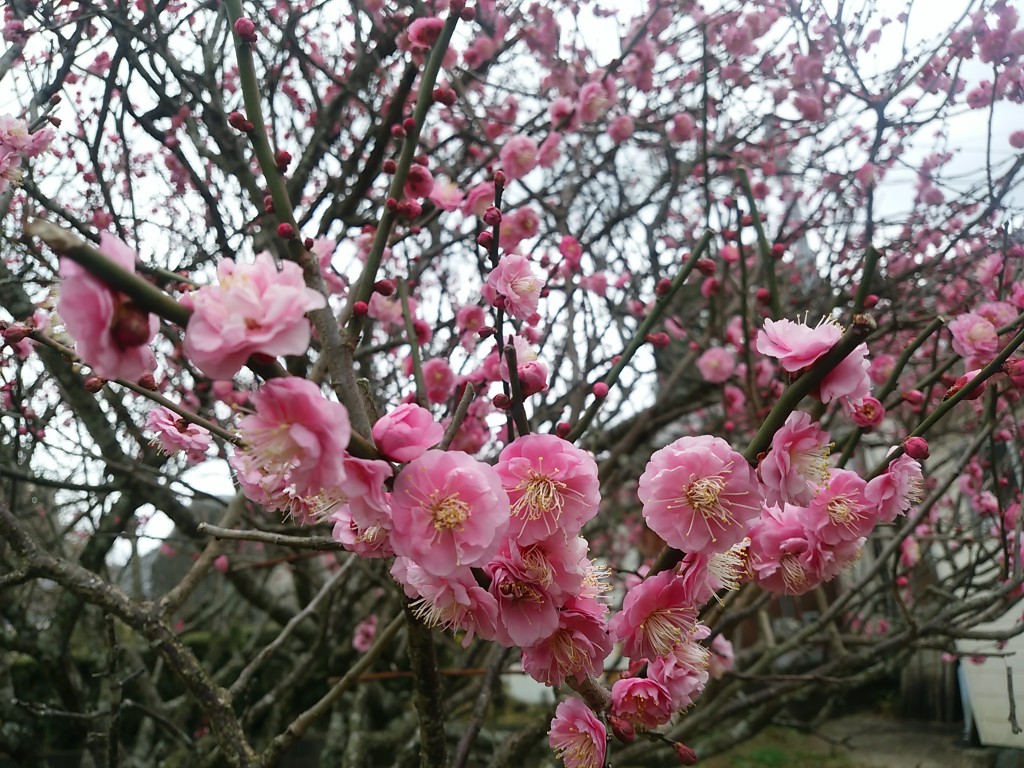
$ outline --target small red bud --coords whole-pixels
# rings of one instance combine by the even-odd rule
[[[493,181],[496,188],[504,188],[506,181],[506,175],[501,171],[499,170],[494,173]]]
[[[367,302],[361,301],[356,301],[353,306],[353,314],[357,317],[363,317],[367,315],[368,311],[368,306]]]
[[[502,221],[502,215],[499,209],[493,206],[489,206],[483,214],[483,221],[490,226],[496,226]]]
[[[497,393],[492,399],[492,403],[498,410],[506,411],[511,408],[511,399],[503,393]]]
[[[99,392],[103,388],[106,383],[104,379],[98,376],[88,376],[84,382],[84,387],[87,392],[94,394]]]
[[[399,208],[399,203],[394,197],[389,197],[385,202],[385,206],[388,211],[393,212],[397,212]]]
[[[228,114],[228,121],[229,125],[237,130],[245,132],[246,126],[250,124],[243,113],[235,111]]]
[[[878,296],[874,294],[870,294],[865,297],[864,304],[864,309],[870,309],[874,308],[877,304],[879,300]]]
[[[671,340],[667,333],[661,332],[648,334],[645,338],[647,341],[657,348],[665,348],[669,345]]]
[[[685,766],[692,766],[697,764],[698,758],[693,749],[686,745],[680,742],[673,742],[672,746],[680,763]]]
[[[150,372],[146,372],[138,379],[137,383],[141,388],[156,392],[157,387],[154,375]]]
[[[275,208],[273,198],[272,196],[268,194],[264,198],[263,202],[264,206],[264,211],[267,213],[275,213]]]
[[[275,156],[275,162],[279,171],[283,173],[292,161],[292,155],[288,152],[284,150],[278,150]]]
[[[47,119],[48,121],[53,127],[58,128],[61,126],[61,119],[55,116],[49,116]]]
[[[753,217],[748,214],[741,216],[740,222],[741,226],[750,227],[753,223]]]
[[[384,173],[390,174],[394,174],[397,169],[397,164],[395,160],[389,158],[383,161],[382,165],[382,169]]]
[[[400,124],[392,125],[390,130],[392,137],[398,139],[405,138],[406,132],[404,128]]]
[[[283,222],[278,225],[276,230],[278,237],[288,240],[293,238],[295,235],[295,228],[289,223]]]
[[[24,325],[16,324],[8,327],[4,330],[2,335],[5,342],[12,345],[16,344],[24,340],[31,333],[31,329]]]
[[[396,287],[393,281],[386,279],[381,279],[374,283],[374,290],[379,294],[386,297],[392,295],[395,291]]]
[[[411,117],[403,119],[402,126],[407,133],[411,133],[415,131],[417,125],[415,119]]]
[[[244,43],[251,44],[256,42],[257,38],[255,24],[250,18],[239,18],[234,24],[234,31]]]
[[[726,196],[728,197],[723,198],[722,202],[725,207],[730,208],[735,207],[736,203],[735,199],[730,196]]]
[[[460,14],[460,18],[464,21],[470,22],[475,19],[475,8],[467,7],[462,10]]]
[[[478,235],[477,240],[479,245],[485,248],[490,248],[493,242],[493,235],[491,231],[485,230]]]
[[[912,436],[906,438],[903,443],[903,447],[907,455],[916,460],[924,460],[928,458],[930,454],[930,450],[927,442],[923,437]]]
[[[902,399],[912,405],[920,405],[924,400],[924,394],[919,390],[909,390],[902,392]]]
[[[655,289],[656,296],[664,296],[670,292],[671,288],[671,281],[667,278],[662,278],[658,280]]]
[[[497,295],[491,302],[495,308],[503,310],[507,308],[508,304],[507,298],[502,295]]]
[[[559,422],[555,428],[555,434],[559,437],[565,439],[571,431],[572,427],[568,422]]]
[[[710,259],[706,258],[699,258],[695,264],[696,270],[706,277],[715,274],[717,267],[716,263]]]
[[[313,238],[307,237],[303,240],[303,245],[306,250],[311,250],[314,246],[315,242],[314,242]]]
[[[435,89],[432,93],[434,101],[438,102],[446,106],[450,107],[456,103],[457,99],[457,94],[453,89],[445,87],[440,87]]]
[[[597,382],[592,387],[592,391],[595,397],[599,399],[604,399],[608,395],[609,389],[608,385],[603,382]]]
[[[756,298],[758,302],[764,305],[768,305],[771,299],[771,295],[770,291],[766,288],[757,288],[756,294]]]
[[[478,330],[477,334],[480,339],[485,339],[490,337],[496,334],[496,329],[491,326],[483,326]]]
[[[786,251],[786,247],[780,243],[776,243],[771,246],[771,256],[777,260],[782,258]]]

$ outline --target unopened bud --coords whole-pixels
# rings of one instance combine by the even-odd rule
[[[673,742],[672,746],[681,765],[690,766],[696,765],[698,761],[698,757],[692,748],[680,742]]]
[[[483,214],[483,221],[490,226],[496,226],[502,221],[502,215],[499,209],[493,206],[489,206]]]
[[[595,397],[599,399],[604,399],[608,395],[609,389],[608,385],[603,382],[597,382],[592,387],[592,391]]]
[[[477,241],[480,246],[486,248],[490,248],[493,243],[493,235],[491,231],[486,230],[478,234]]]
[[[353,304],[353,314],[357,317],[363,317],[367,315],[368,311],[368,306],[367,302],[362,301],[358,301]]]
[[[568,436],[572,429],[572,425],[567,422],[559,422],[555,428],[555,434],[559,437],[564,439]]]
[[[395,292],[395,286],[394,282],[388,279],[382,279],[374,282],[374,288],[375,292],[385,297],[390,296]]]
[[[383,161],[382,165],[382,169],[384,173],[390,174],[394,174],[397,169],[397,164],[395,160],[390,158]]]
[[[662,278],[657,281],[655,289],[656,296],[664,296],[670,292],[671,288],[671,281],[667,278]]]
[[[407,133],[411,133],[415,131],[417,125],[415,119],[411,117],[403,119],[402,126]]]
[[[152,391],[156,391],[157,387],[155,378],[153,374],[149,372],[145,372],[137,381],[139,387]]]
[[[497,393],[492,399],[492,403],[497,410],[508,411],[511,407],[511,399],[503,393]]]
[[[716,263],[710,259],[706,258],[699,258],[695,264],[696,270],[706,277],[714,275],[717,269]]]
[[[98,393],[103,388],[106,383],[104,379],[98,376],[88,376],[84,382],[84,387],[87,392],[94,394]]]
[[[278,237],[287,240],[292,239],[295,235],[295,228],[289,223],[283,222],[278,225],[276,230]]]
[[[927,442],[924,438],[916,436],[906,437],[903,443],[903,447],[907,455],[916,460],[924,460],[928,458],[930,454],[930,450]]]
[[[292,155],[288,152],[284,150],[278,150],[275,155],[275,163],[279,171],[283,173],[292,161]]]
[[[2,336],[5,342],[12,345],[19,343],[29,336],[31,329],[25,325],[15,324],[4,329]]]
[[[251,44],[256,42],[257,38],[255,24],[250,18],[238,18],[234,24],[234,31],[244,43]]]
[[[611,715],[609,721],[613,733],[618,740],[625,744],[631,744],[635,739],[635,730],[632,724],[628,720],[615,715]]]

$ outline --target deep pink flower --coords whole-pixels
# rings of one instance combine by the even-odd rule
[[[868,374],[870,363],[867,358],[867,344],[860,344],[824,377],[819,387],[817,395],[825,404],[837,398],[847,402],[858,402],[869,396],[871,389],[871,382]]]
[[[392,518],[392,546],[398,554],[410,558],[430,574],[444,577],[465,566],[483,565],[497,551],[508,527],[510,514],[508,498],[501,486],[500,478],[493,468],[461,452],[429,450],[406,466],[396,478],[391,498]]]
[[[429,402],[437,404],[445,403],[453,393],[455,386],[455,375],[446,359],[440,358],[432,358],[423,362],[422,371],[425,387],[425,394]]]
[[[650,577],[628,591],[621,610],[612,617],[608,628],[614,641],[623,641],[623,654],[632,659],[644,658],[651,660],[669,653],[673,647],[693,631],[697,621],[697,604],[687,582],[672,571],[664,571],[654,576]]]
[[[581,682],[586,676],[600,676],[603,671],[603,662],[612,651],[612,643],[604,620],[605,606],[594,599],[580,597],[571,599],[559,610],[558,629],[540,642],[522,649],[522,668],[537,681],[551,686],[560,685],[570,676]]]
[[[827,485],[820,490],[808,506],[809,517],[816,526],[816,533],[824,543],[831,546],[843,542],[856,540],[868,535],[877,521],[877,509],[869,506],[864,495],[866,482],[856,473],[849,470],[832,468]]]
[[[536,312],[542,284],[540,279],[534,272],[528,259],[520,254],[506,254],[500,258],[498,265],[490,273],[482,290],[485,299],[493,305],[502,297],[504,307],[513,318],[527,319]]]
[[[494,639],[497,620],[497,606],[492,596],[478,584],[469,568],[460,568],[445,577],[439,577],[431,574],[408,558],[398,557],[391,568],[391,575],[402,585],[407,596],[415,601],[412,605],[413,613],[428,626],[465,631],[462,643],[463,647],[468,647],[475,636],[488,640]]]
[[[377,630],[378,618],[376,614],[372,614],[357,625],[353,633],[352,644],[353,648],[359,652],[364,653],[369,650],[372,645]]]
[[[206,452],[212,443],[209,431],[186,420],[163,406],[157,406],[147,415],[147,426],[156,433],[154,441],[159,443],[165,453],[172,454],[180,450],[185,452],[189,464],[198,464],[205,459]]]
[[[372,436],[378,448],[386,458],[399,463],[411,461],[439,442],[444,435],[444,428],[436,421],[428,410],[412,403],[404,403],[380,418],[372,427]]]
[[[269,380],[251,397],[257,413],[244,417],[239,423],[239,434],[245,446],[244,450],[261,474],[272,484],[282,483],[302,497],[336,492],[345,479],[344,458],[351,432],[347,411],[343,405],[325,398],[316,384],[297,376]]]
[[[702,693],[709,678],[709,652],[699,641],[709,635],[709,631],[704,625],[699,625],[696,631],[674,646],[669,653],[651,661],[647,670],[647,676],[661,685],[668,691],[673,709],[684,709],[690,706]]]
[[[560,601],[555,596],[551,579],[553,575],[548,569],[532,567],[537,563],[525,562],[517,547],[487,563],[486,572],[491,580],[489,591],[497,601],[499,621],[496,638],[498,642],[507,647],[515,645],[526,647],[536,644],[556,631],[558,627]]]
[[[424,198],[428,197],[432,194],[434,187],[434,179],[429,169],[422,165],[414,163],[410,167],[406,182],[403,188],[403,192],[407,198]]]
[[[366,558],[389,558],[395,555],[390,543],[390,525],[372,525],[368,527],[361,527],[353,516],[350,504],[344,503],[335,507],[329,518],[334,525],[332,531],[332,538],[348,550]]]
[[[426,50],[431,48],[440,36],[444,23],[442,19],[435,17],[422,17],[414,20],[410,25],[407,33],[410,44],[413,50]]]
[[[613,684],[611,692],[611,712],[613,717],[621,719],[635,728],[650,731],[669,721],[673,711],[672,700],[668,690],[660,682],[647,678],[632,677],[619,679]]]
[[[607,734],[605,726],[579,698],[569,698],[558,705],[548,733],[550,746],[558,758],[563,761],[565,768],[603,768],[604,764],[607,744]]]
[[[75,339],[77,354],[101,377],[134,380],[155,368],[155,357],[148,345],[159,329],[159,318],[144,311],[125,295],[113,290],[70,259],[60,258],[61,289],[56,310],[64,322],[68,333]],[[126,271],[135,272],[136,254],[131,248],[114,236],[104,232],[101,236],[99,252]]]
[[[643,505],[643,515],[649,527],[671,546],[686,552],[725,551],[744,538],[749,523],[758,515],[762,502],[756,475],[745,459],[722,439],[709,436],[686,436],[654,453],[639,481],[638,495]]]
[[[763,486],[766,503],[777,505],[786,502],[797,505],[809,504],[818,487],[827,482],[829,465],[828,460],[831,444],[828,433],[820,429],[807,413],[795,411],[787,417],[786,422],[773,436],[771,449],[761,459],[758,469]]]
[[[272,356],[303,354],[311,339],[310,324],[304,313],[327,305],[321,294],[305,286],[301,268],[293,262],[283,262],[280,271],[269,254],[261,253],[252,265],[237,264],[231,259],[223,259],[218,266],[219,284],[200,288],[193,296],[194,311],[186,330],[184,347],[189,357],[211,379],[229,379],[240,369],[251,355],[257,353]]]
[[[536,542],[560,532],[566,538],[574,537],[597,512],[600,500],[596,461],[589,454],[555,435],[536,434],[519,437],[502,450],[495,468],[508,495],[513,518],[509,533],[521,545]]]
[[[755,344],[757,351],[765,355],[778,359],[783,369],[789,372],[796,372],[812,364],[833,347],[842,335],[842,330],[835,324],[826,321],[813,328],[803,323],[798,323],[785,319],[774,321],[766,318],[763,330],[759,331]]]

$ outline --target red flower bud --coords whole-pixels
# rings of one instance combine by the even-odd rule
[[[402,126],[407,133],[411,133],[415,131],[417,125],[415,119],[411,117],[403,119]]]
[[[102,389],[106,382],[103,378],[96,376],[88,376],[84,382],[84,387],[86,391],[93,394],[97,393]]]
[[[367,315],[368,311],[368,304],[363,301],[356,301],[353,306],[353,314],[358,317],[363,317]]]
[[[397,212],[399,208],[399,203],[394,197],[389,197],[385,202],[385,206],[387,210],[393,212]]]
[[[383,161],[382,166],[383,173],[392,174],[397,170],[397,164],[395,160],[389,158]]]
[[[907,455],[916,460],[923,460],[928,458],[930,454],[930,450],[927,442],[923,437],[912,436],[906,438],[903,443],[903,447]]]
[[[283,222],[278,225],[276,230],[278,237],[286,240],[291,239],[295,236],[295,228],[289,223]]]
[[[625,744],[631,744],[635,739],[635,730],[633,726],[629,721],[617,716],[613,715],[608,719],[613,733],[617,739]]]
[[[279,171],[283,173],[292,161],[292,155],[288,152],[284,150],[278,150],[275,156],[275,162]]]
[[[157,387],[154,375],[150,372],[146,372],[139,378],[137,382],[140,387],[152,391],[156,391]]]
[[[494,173],[493,181],[496,189],[500,188],[504,188],[506,181],[506,175],[501,171],[499,170]]]
[[[484,326],[478,330],[477,334],[480,339],[485,339],[490,337],[496,334],[496,329],[491,326]]]
[[[680,742],[673,742],[672,746],[681,765],[692,766],[697,764],[698,758],[693,749]]]
[[[658,348],[665,348],[670,344],[671,340],[667,333],[661,332],[648,334],[645,338],[649,343]]]
[[[303,245],[306,250],[311,250],[315,244],[313,238],[306,237],[303,241]]]
[[[406,132],[404,128],[400,124],[392,125],[390,130],[392,137],[398,139],[406,137]]]
[[[395,285],[393,281],[386,279],[382,279],[374,283],[374,291],[383,296],[391,296],[395,291]]]
[[[487,231],[485,230],[478,235],[477,240],[479,245],[485,248],[490,248],[493,242],[493,235],[491,231]]]
[[[595,397],[599,399],[604,399],[608,395],[609,389],[608,385],[603,382],[597,382],[592,387],[592,391]]]
[[[503,393],[497,393],[492,399],[492,403],[494,407],[505,412],[511,408],[511,399]]]
[[[565,439],[571,431],[572,425],[567,422],[559,422],[555,428],[555,434],[561,438]]]
[[[264,211],[271,214],[275,212],[275,208],[273,198],[272,196],[268,194],[264,198],[263,202],[264,206]]]
[[[786,246],[780,243],[776,243],[771,246],[771,253],[772,257],[778,260],[782,258],[786,251]]]
[[[12,345],[16,344],[24,340],[31,332],[31,328],[20,324],[15,324],[4,329],[3,336],[4,341]]]
[[[665,296],[671,289],[671,281],[667,278],[662,278],[658,280],[655,289],[655,293],[659,296]]]
[[[256,42],[257,37],[255,24],[250,18],[239,18],[234,24],[234,31],[244,43],[251,44]]]
[[[489,206],[483,214],[483,221],[490,226],[496,226],[502,221],[502,215],[499,209],[493,206]]]
[[[716,263],[710,259],[706,258],[699,258],[695,264],[695,268],[703,275],[707,277],[715,274],[717,267]]]

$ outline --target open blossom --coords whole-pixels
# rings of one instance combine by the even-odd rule
[[[732,352],[722,347],[711,347],[700,356],[696,363],[698,369],[705,380],[711,383],[724,383],[732,376],[736,368],[736,357]]]
[[[505,143],[500,152],[501,168],[509,179],[517,179],[523,177],[537,165],[538,159],[538,147],[535,141],[528,136],[520,134],[512,137]]]
[[[796,411],[788,416],[786,422],[773,436],[771,449],[761,459],[758,470],[764,489],[765,500],[770,504],[780,504],[784,502],[799,505],[807,505],[813,497],[818,487],[827,482],[829,465],[828,460],[831,444],[828,433],[822,430],[807,413]]]
[[[351,432],[347,411],[343,405],[325,398],[316,384],[297,376],[269,380],[251,398],[257,412],[243,418],[239,423],[238,432],[245,446],[244,452],[252,462],[249,468],[258,470],[268,484],[283,485],[303,497],[335,492],[345,480],[344,458]]]
[[[373,525],[366,527],[361,526],[353,516],[350,504],[344,503],[334,507],[329,519],[333,523],[332,538],[347,550],[365,558],[390,558],[395,554],[390,544],[390,525]]]
[[[502,450],[495,468],[510,501],[512,516],[510,534],[522,545],[536,542],[560,532],[566,538],[574,537],[597,512],[600,501],[597,465],[591,455],[555,435],[534,434],[522,436],[510,443]]]
[[[647,670],[647,677],[661,684],[669,693],[673,709],[686,709],[702,694],[709,678],[710,653],[700,642],[711,633],[706,626],[699,624],[692,633],[675,645],[670,652],[651,661]]]
[[[527,319],[536,312],[542,286],[540,278],[535,274],[528,259],[520,254],[505,254],[488,276],[482,291],[487,301],[493,304],[502,296],[505,308],[511,316],[521,319]]]
[[[821,401],[827,403],[839,398],[842,402],[861,402],[870,394],[871,384],[869,373],[870,363],[867,358],[867,344],[860,344],[831,370],[822,380],[818,389],[817,395]]]
[[[778,359],[783,369],[789,372],[796,372],[812,364],[832,348],[842,336],[842,330],[836,324],[824,322],[813,328],[805,324],[783,319],[776,321],[766,318],[763,330],[759,331],[755,345],[759,353]]]
[[[185,350],[192,361],[211,379],[230,379],[254,353],[275,356],[305,353],[310,341],[311,331],[306,312],[326,306],[326,301],[321,294],[305,286],[301,268],[293,262],[283,262],[280,271],[269,254],[263,253],[257,256],[253,264],[237,264],[233,259],[223,259],[218,266],[218,284],[200,288],[193,296],[194,311],[186,329]]]
[[[952,335],[952,345],[955,352],[965,358],[983,360],[991,359],[995,354],[999,346],[998,334],[995,326],[986,318],[973,312],[969,312],[959,316],[949,323],[949,329]]]
[[[828,545],[860,539],[870,533],[877,519],[877,511],[868,505],[864,493],[866,482],[856,473],[849,470],[832,468],[826,486],[821,489],[808,506],[809,515],[816,526],[817,535]]]
[[[651,660],[669,653],[673,647],[693,631],[697,621],[697,604],[686,580],[671,571],[664,571],[645,580],[627,592],[622,608],[611,620],[608,628],[614,641],[623,641],[623,654],[632,659],[644,658]]]
[[[159,329],[159,318],[146,312],[127,296],[112,289],[70,259],[60,258],[61,287],[57,310],[64,322],[68,333],[76,340],[76,352],[100,377],[134,379],[155,368],[155,357],[148,345]],[[113,235],[101,233],[99,252],[123,269],[135,273],[136,254],[131,248]]]
[[[163,406],[157,406],[147,415],[147,426],[156,433],[154,440],[159,443],[165,453],[172,454],[180,450],[185,452],[187,460],[192,464],[197,464],[204,460],[206,452],[211,444],[209,431],[186,420]]]
[[[612,650],[612,642],[604,622],[605,605],[592,598],[573,597],[559,610],[557,631],[537,643],[522,649],[522,665],[524,670],[537,681],[551,686],[560,685],[570,676],[580,682],[587,676],[601,676],[604,662]]]
[[[476,636],[486,640],[494,639],[497,620],[497,606],[492,596],[478,584],[469,568],[461,568],[444,577],[433,575],[408,558],[398,557],[392,566],[391,574],[402,586],[407,596],[415,601],[411,605],[414,615],[430,627],[465,631],[462,646],[467,648]]]
[[[407,462],[413,460],[440,441],[443,436],[444,429],[426,408],[410,403],[400,405],[380,418],[372,427],[372,436],[378,448],[387,458],[397,462]]]
[[[487,564],[486,571],[491,580],[489,591],[497,600],[499,622],[496,640],[507,648],[515,645],[526,647],[536,644],[556,631],[559,624],[559,612],[560,600],[556,598],[550,573],[532,567],[532,563],[525,561],[520,550],[512,548]]]
[[[392,545],[398,554],[410,558],[430,574],[443,578],[464,566],[483,565],[495,554],[508,527],[510,513],[508,499],[493,468],[461,452],[430,450],[407,465],[397,476],[391,498],[392,516]]]
[[[686,436],[653,453],[639,482],[638,494],[643,506],[643,515],[649,527],[671,546],[686,552],[712,551],[724,552],[745,537],[749,523],[758,516],[762,500],[756,475],[745,459],[722,439],[709,436]]]
[[[907,512],[913,504],[919,503],[923,499],[924,484],[921,466],[918,461],[905,454],[901,454],[897,459],[891,462],[886,472],[868,482],[864,492],[867,503],[876,509],[879,522],[892,523],[898,515]]]
[[[564,764],[565,768],[604,768],[607,741],[607,732],[605,726],[579,698],[571,698],[561,702],[558,706],[548,734],[550,747]]]

